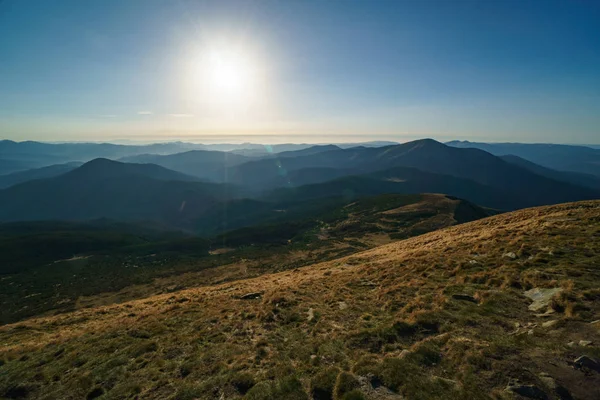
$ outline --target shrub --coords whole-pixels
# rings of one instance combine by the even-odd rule
[[[97,398],[103,395],[104,393],[104,392],[103,388],[99,387],[96,387],[87,394],[86,399],[87,400],[92,400]]]
[[[238,372],[233,375],[230,380],[231,385],[241,394],[246,394],[256,383],[253,376],[248,373]]]
[[[380,362],[378,357],[374,355],[369,354],[361,357],[354,365],[351,371],[357,375],[361,375],[366,376],[364,375],[372,374],[376,375],[379,367]]]
[[[310,394],[314,400],[329,400],[333,399],[333,393],[335,386],[337,377],[339,373],[339,368],[332,367],[327,369],[323,370],[318,373],[311,379],[310,386]]]
[[[398,391],[400,387],[407,383],[410,380],[411,376],[414,372],[415,366],[405,359],[393,358],[386,358],[381,365],[377,375],[385,386],[395,391]]]
[[[185,384],[178,389],[175,395],[175,400],[193,400],[199,398],[203,395],[203,391],[201,386],[189,384]]]
[[[264,381],[257,384],[250,389],[246,394],[246,398],[250,400],[308,400],[308,396],[304,390],[300,381],[294,377],[288,377],[275,382]]]
[[[158,350],[158,346],[155,342],[149,341],[144,341],[144,342],[136,344],[131,347],[131,351],[130,353],[131,357],[136,358],[141,356],[146,353],[150,352],[154,352]]]
[[[434,344],[430,342],[426,342],[421,344],[412,352],[408,356],[409,360],[421,365],[426,366],[432,366],[439,363],[441,359],[440,349]]]
[[[341,372],[337,377],[335,384],[333,396],[334,400],[342,400],[345,395],[359,388],[359,383],[355,376],[348,372]]]
[[[359,390],[352,390],[344,395],[341,399],[342,400],[367,400],[367,399],[363,393]]]
[[[418,330],[418,326],[401,321],[399,321],[390,326],[381,327],[362,331],[351,336],[348,340],[348,346],[351,348],[363,348],[373,352],[379,352],[384,345],[394,343],[410,337],[416,334]]]

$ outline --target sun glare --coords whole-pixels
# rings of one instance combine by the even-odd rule
[[[190,89],[194,92],[190,94],[196,98],[197,102],[210,105],[212,109],[230,112],[236,110],[249,108],[257,102],[263,90],[263,78],[260,73],[256,59],[250,56],[244,49],[233,46],[222,45],[206,49],[199,54],[193,63],[191,72],[193,80],[196,84]]]
[[[230,52],[214,52],[209,59],[210,85],[216,90],[232,96],[239,96],[250,85],[250,68],[246,61],[238,54]]]

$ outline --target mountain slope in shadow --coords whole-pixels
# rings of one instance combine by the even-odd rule
[[[451,146],[461,148],[477,148],[498,156],[509,155],[515,155],[545,167],[563,171],[569,171],[595,175],[600,177],[600,149],[584,146],[549,144],[500,143],[481,143],[465,141],[453,141],[446,143]]]
[[[61,175],[74,169],[81,165],[81,163],[75,162],[70,162],[70,163],[50,165],[50,166],[19,171],[4,175],[0,175],[0,189],[9,187],[21,183],[37,179],[49,178]]]
[[[444,175],[470,181],[493,188],[498,194],[515,200],[509,208],[515,208],[599,198],[600,192],[595,190],[542,176],[527,169],[510,163],[479,149],[450,147],[430,139],[425,139],[398,145],[375,148],[360,147],[343,150],[334,150],[311,155],[291,158],[277,158],[252,161],[230,168],[227,174],[230,183],[245,184],[257,190],[266,190],[278,186],[295,186],[293,178],[297,171],[308,169],[339,169],[346,170],[353,175],[360,175],[398,167],[410,167],[424,172]],[[319,174],[315,173],[313,178],[319,183]],[[302,183],[313,183],[308,179],[304,179]]]
[[[103,159],[95,159],[74,170],[55,178],[31,181],[0,191],[0,221],[62,219],[69,220],[103,218],[110,218],[126,220],[146,219],[163,221],[171,225],[178,225],[208,209],[214,203],[227,199],[235,193],[235,189],[228,185],[200,182],[195,178],[151,164],[129,164]]]
[[[567,182],[584,187],[590,188],[596,190],[600,190],[600,176],[596,176],[591,174],[568,171],[561,171],[545,167],[542,166],[515,155],[504,155],[499,157],[510,163],[527,169],[539,175],[552,179],[560,181]]]

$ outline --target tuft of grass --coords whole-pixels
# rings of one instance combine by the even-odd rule
[[[367,399],[363,393],[359,390],[353,390],[343,395],[340,400],[367,400]]]
[[[415,371],[415,366],[406,359],[394,358],[385,358],[379,366],[377,370],[377,375],[383,384],[387,387],[395,391],[399,391],[401,387],[407,383],[412,379],[414,379]]]
[[[436,344],[431,341],[427,341],[419,344],[416,348],[411,351],[407,357],[408,360],[425,367],[430,367],[438,364],[442,360],[440,349]]]
[[[230,379],[230,383],[237,392],[243,395],[247,393],[256,383],[253,375],[246,373],[242,372],[238,372],[233,374],[233,375]]]
[[[407,323],[403,321],[398,321],[392,325],[363,330],[351,335],[350,336],[347,341],[347,346],[350,348],[362,348],[374,353],[381,351],[384,345],[398,342],[409,339],[418,332],[418,325]]]
[[[307,394],[304,390],[301,382],[295,377],[288,377],[277,381],[264,381],[257,384],[248,391],[245,398],[249,400],[310,400]]]
[[[338,368],[334,367],[330,367],[320,371],[311,379],[310,384],[310,394],[314,400],[333,400],[333,394],[336,383],[336,380],[340,372]]]
[[[352,374],[348,372],[342,372],[338,374],[335,382],[335,386],[333,392],[333,400],[341,400],[346,398],[345,396],[358,389],[360,385],[356,377]]]

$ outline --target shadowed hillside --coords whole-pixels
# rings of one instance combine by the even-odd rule
[[[463,181],[470,181],[471,186],[482,185],[503,195],[492,196],[500,200],[500,197],[508,197],[511,209],[579,200],[596,199],[600,196],[599,191],[546,177],[533,172],[526,168],[506,162],[500,158],[479,149],[450,147],[430,139],[424,139],[403,144],[374,148],[360,147],[328,151],[310,155],[287,158],[264,159],[248,162],[231,168],[222,176],[227,176],[228,182],[246,185],[256,190],[299,185],[294,182],[294,177],[298,172],[308,168],[314,172],[310,181],[311,174],[304,174],[301,184],[323,182],[318,170],[329,171],[336,169],[347,170],[350,175],[362,175],[400,167],[416,169],[425,173],[449,176]],[[431,191],[452,193],[486,206],[497,207],[499,206],[444,189],[424,189],[418,191]],[[331,172],[326,172],[332,177]]]
[[[234,189],[227,185],[197,182],[195,178],[151,164],[128,164],[102,159],[96,159],[58,177],[27,182],[0,191],[0,221],[36,220],[53,219],[78,220],[100,218],[110,218],[128,220],[140,220],[147,219],[158,220],[174,226],[202,213],[216,202],[227,199],[235,193]]]
[[[500,156],[505,155],[514,155],[543,166],[558,170],[570,171],[600,176],[600,149],[584,146],[552,144],[500,143],[482,143],[463,141],[451,141],[447,145],[463,148],[475,148],[484,150],[492,154]]]
[[[504,155],[499,157],[508,162],[520,166],[540,175],[556,180],[572,183],[576,185],[587,187],[597,190],[600,189],[600,176],[590,174],[567,171],[560,171],[545,167],[526,160],[518,156],[510,155]]]
[[[209,179],[218,181],[222,181],[226,179],[226,174],[222,175],[223,169],[241,164],[252,159],[245,156],[229,152],[213,151],[195,150],[187,152],[168,155],[163,155],[147,154],[124,158],[119,161],[131,163],[149,163],[159,165],[169,169],[205,179]]]
[[[31,169],[12,173],[4,175],[0,175],[0,189],[1,189],[32,180],[48,178],[59,176],[76,168],[82,164],[74,161],[69,163],[52,165],[40,168]]]
[[[356,398],[365,399],[510,399],[525,394],[526,398],[568,399],[597,399],[600,395],[598,316],[600,312],[597,265],[600,261],[600,202],[583,202],[517,211],[422,235],[344,258],[257,278],[171,293],[119,305],[81,310],[67,315],[32,320],[1,328],[0,337],[3,343],[0,388],[9,397],[49,398],[126,397],[193,399],[235,398],[262,399]]]

